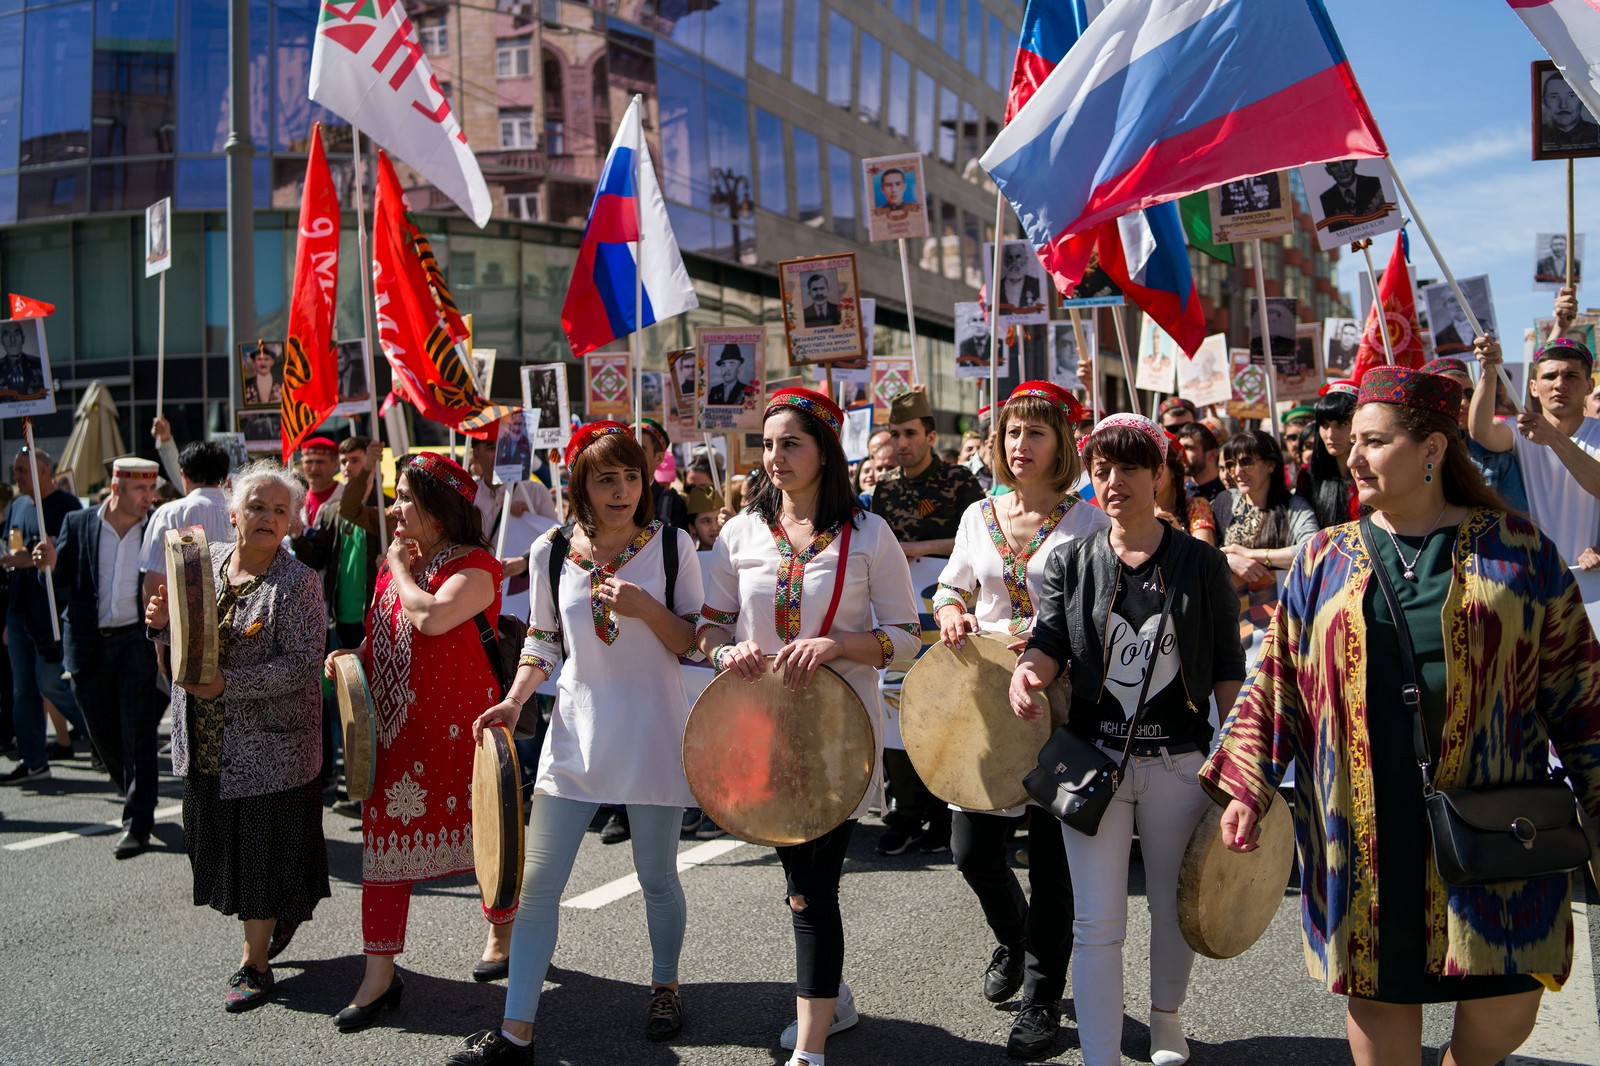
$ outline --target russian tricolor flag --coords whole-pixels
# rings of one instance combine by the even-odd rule
[[[1014,206],[1047,269],[1063,277],[1078,276],[1083,265],[1070,239],[1137,210],[1251,175],[1337,159],[1384,156],[1388,152],[1320,0],[1114,0],[1084,29],[1078,41],[980,160]]]
[[[605,162],[562,310],[562,323],[575,357],[580,357],[636,330],[698,307],[698,301],[679,252],[647,146],[641,135],[640,100],[636,96],[623,117]],[[637,285],[642,273],[642,312],[636,319]]]

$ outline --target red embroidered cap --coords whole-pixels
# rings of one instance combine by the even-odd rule
[[[830,428],[836,437],[841,435],[844,418],[843,410],[825,395],[803,387],[792,387],[777,391],[771,397],[764,412],[763,418],[769,417],[783,406],[790,406],[805,411],[817,418]]]
[[[477,485],[469,473],[455,461],[439,453],[424,451],[412,456],[407,466],[407,471],[415,471],[445,483],[470,503],[475,500]]]
[[[1157,415],[1158,419],[1173,411],[1186,410],[1193,416],[1198,417],[1197,407],[1188,399],[1181,397],[1170,397],[1159,405],[1157,409]]]
[[[1359,386],[1356,381],[1348,379],[1337,379],[1319,387],[1318,396],[1325,396],[1331,394],[1345,394],[1355,397],[1359,396]]]
[[[1458,416],[1463,395],[1462,387],[1451,378],[1426,370],[1394,365],[1377,365],[1369,369],[1362,377],[1357,400],[1357,407],[1369,403],[1384,403],[1410,407],[1454,419]]]
[[[630,432],[627,426],[614,420],[599,420],[588,424],[575,431],[569,441],[564,456],[564,464],[569,470],[583,449],[601,437],[618,432],[626,434]]]
[[[1079,450],[1081,455],[1087,442],[1104,429],[1112,427],[1123,427],[1133,429],[1149,438],[1157,447],[1163,462],[1165,462],[1169,446],[1169,434],[1154,421],[1143,416],[1130,413],[1118,413],[1101,420],[1091,433],[1085,435],[1079,442]]]
[[[634,424],[635,429],[642,427],[644,433],[651,437],[656,443],[660,450],[665,451],[670,445],[670,439],[664,427],[656,420],[649,418],[641,418],[639,422]]]
[[[1586,346],[1579,342],[1565,337],[1558,337],[1543,344],[1535,353],[1534,363],[1546,358],[1575,358],[1580,360],[1588,367],[1592,368],[1594,361],[1593,355]]]
[[[1006,401],[1008,405],[1019,398],[1028,397],[1040,398],[1056,405],[1065,413],[1069,422],[1075,424],[1083,420],[1086,413],[1082,405],[1067,390],[1052,382],[1041,380],[1023,381],[1015,388]]]

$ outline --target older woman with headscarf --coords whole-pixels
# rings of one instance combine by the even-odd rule
[[[310,919],[317,901],[330,895],[321,811],[321,694],[319,676],[325,626],[321,581],[315,572],[288,554],[282,543],[303,502],[304,488],[279,466],[258,461],[234,477],[230,509],[234,540],[209,546],[217,599],[218,670],[212,683],[173,685],[172,761],[174,773],[184,779],[183,825],[193,876],[193,901],[244,921],[244,952],[225,995],[225,1009],[235,1013],[258,1005],[270,996],[275,982],[267,960],[283,949],[299,923]],[[164,585],[150,600],[144,618],[155,640],[170,644],[168,590]]]

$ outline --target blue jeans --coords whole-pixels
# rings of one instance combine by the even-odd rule
[[[526,837],[526,861],[522,891],[511,940],[505,1018],[532,1023],[557,940],[560,900],[587,828],[600,805],[536,793]],[[686,927],[686,902],[677,871],[677,854],[683,808],[629,804],[633,858],[645,901],[648,932],[652,950],[652,982],[669,985],[677,981],[677,969]]]
[[[48,765],[45,747],[46,717],[41,696],[48,698],[73,726],[86,735],[89,731],[69,684],[63,675],[64,668],[61,662],[48,663],[41,656],[20,612],[8,612],[6,618],[6,635],[13,682],[14,710],[14,727],[17,744],[17,761],[34,770]]]

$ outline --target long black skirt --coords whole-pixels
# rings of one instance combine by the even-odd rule
[[[220,777],[192,773],[184,779],[183,816],[186,848],[193,873],[193,903],[245,920],[277,919],[292,922],[310,921],[317,901],[330,896],[326,848],[322,828],[322,787],[319,779],[280,792],[227,800],[220,799]]]

